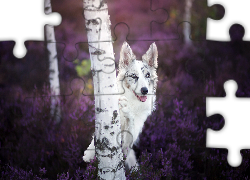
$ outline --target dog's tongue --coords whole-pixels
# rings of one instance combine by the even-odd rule
[[[139,96],[140,100],[143,102],[145,102],[147,100],[147,96]]]

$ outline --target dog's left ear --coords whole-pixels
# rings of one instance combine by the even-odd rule
[[[149,48],[147,52],[142,56],[142,60],[145,62],[151,67],[157,68],[158,67],[158,63],[157,59],[158,57],[158,53],[157,48],[155,43],[152,43]]]

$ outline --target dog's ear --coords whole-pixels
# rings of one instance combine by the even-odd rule
[[[132,50],[128,44],[127,42],[124,42],[121,49],[120,56],[119,65],[119,69],[126,68],[132,61],[136,59],[135,55],[133,54]]]
[[[151,67],[157,68],[158,67],[158,63],[157,59],[158,57],[158,53],[157,48],[155,43],[152,43],[149,48],[147,52],[142,56],[142,60],[145,62]]]

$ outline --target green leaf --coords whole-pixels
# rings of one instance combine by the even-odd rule
[[[79,76],[81,77],[84,76],[88,75],[90,71],[91,65],[91,61],[89,60],[84,60],[80,62],[82,63],[79,63],[79,60],[77,60],[73,63],[77,63],[76,62],[78,63],[75,68],[78,75]]]

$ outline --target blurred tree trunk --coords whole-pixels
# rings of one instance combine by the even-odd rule
[[[107,1],[95,1],[83,0],[85,22],[89,47],[89,50],[91,62],[91,68],[93,77],[95,100],[95,113],[96,117],[95,124],[95,152],[98,163],[98,178],[108,180],[116,179],[125,180],[125,176],[123,156],[122,150],[121,148],[120,119],[118,103],[118,95],[113,95],[118,93],[116,81],[115,59],[114,57],[111,33],[110,27],[111,23],[108,13]]]
[[[49,76],[51,96],[51,105],[50,109],[52,117],[55,117],[56,124],[60,122],[61,113],[60,108],[60,101],[59,97],[60,93],[59,74],[58,65],[58,60],[57,56],[56,43],[54,31],[54,27],[46,25],[45,28],[45,32],[47,47],[48,56],[49,60]],[[45,12],[46,14],[50,14],[52,11],[51,5],[51,1],[49,0],[45,0]]]
[[[184,40],[186,45],[191,45],[192,43],[192,42],[189,36],[190,36],[191,31],[191,11],[193,0],[185,0],[185,8],[184,21],[186,21],[190,23],[190,24],[186,23],[184,23],[183,33],[184,35]]]

